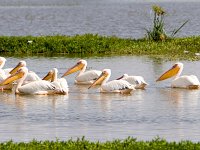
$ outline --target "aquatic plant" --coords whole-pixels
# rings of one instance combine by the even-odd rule
[[[7,55],[8,56],[38,56],[36,55],[51,56],[59,55],[66,56],[76,56],[80,57],[99,56],[126,55],[147,55],[152,57],[168,59],[175,59],[196,60],[200,60],[199,52],[200,42],[200,36],[194,37],[190,37],[169,39],[163,42],[148,41],[144,39],[125,39],[112,36],[112,37],[101,36],[96,34],[84,34],[86,35],[66,36],[57,35],[53,36],[42,36],[38,37],[30,36],[22,36],[16,37],[10,36],[0,36],[0,55],[3,56]]]
[[[79,150],[85,149],[96,150],[106,149],[112,150],[131,150],[139,150],[154,149],[158,150],[169,149],[178,149],[183,150],[181,149],[187,150],[196,149],[194,150],[200,149],[200,143],[190,142],[192,141],[169,142],[164,139],[159,138],[155,138],[150,141],[138,141],[137,139],[129,137],[123,140],[121,140],[117,139],[112,141],[100,142],[98,141],[94,142],[87,140],[83,137],[81,138],[76,139],[78,140],[72,140],[72,139],[65,141],[61,141],[57,139],[56,141],[51,141],[45,140],[47,141],[41,141],[33,140],[29,142],[22,142],[16,143],[12,141],[8,141],[6,142],[0,143],[0,149],[7,149],[11,150],[22,149],[29,149],[36,150],[41,149],[49,150],[56,149],[60,149],[65,150],[63,149],[72,150],[78,149]]]
[[[172,35],[168,35],[165,30],[165,28],[164,17],[166,13],[164,9],[161,7],[157,5],[153,5],[152,7],[153,13],[154,11],[153,25],[153,29],[146,29],[145,27],[145,29],[147,33],[147,35],[146,35],[148,40],[161,41],[163,41],[167,39],[167,38],[171,38],[174,37],[189,20],[185,21],[179,28],[173,30],[171,34]]]

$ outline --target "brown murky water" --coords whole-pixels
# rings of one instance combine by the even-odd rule
[[[13,139],[15,141],[28,141],[33,139],[44,140],[54,140],[58,138],[62,140],[79,137],[86,136],[87,139],[104,141],[118,138],[122,139],[131,136],[143,140],[147,140],[157,136],[163,137],[169,140],[179,140],[186,139],[196,141],[200,140],[200,131],[198,130],[200,125],[200,90],[193,90],[173,89],[169,88],[170,80],[164,81],[160,83],[155,82],[156,78],[172,65],[175,62],[162,62],[144,57],[123,56],[119,57],[107,57],[85,58],[88,62],[88,69],[97,69],[101,70],[109,67],[112,71],[111,79],[115,79],[125,72],[131,75],[142,75],[149,84],[146,90],[137,90],[131,95],[109,94],[100,94],[97,89],[93,89],[87,90],[88,86],[78,86],[73,83],[75,75],[66,76],[68,82],[70,91],[68,96],[59,95],[53,96],[41,96],[15,95],[11,92],[0,92],[0,141]],[[57,67],[59,71],[59,77],[63,74],[65,70],[75,64],[78,58],[53,57],[53,58],[32,57],[23,59],[27,61],[28,68],[36,72],[41,77],[45,75],[52,67]],[[196,74],[200,79],[200,69],[199,71],[200,62],[190,62],[184,61],[184,66],[183,74]],[[22,58],[13,58],[11,57],[7,59],[5,68],[14,66]]]

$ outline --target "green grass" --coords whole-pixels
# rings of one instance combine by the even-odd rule
[[[194,54],[200,52],[200,36],[196,37],[190,37],[169,39],[165,41],[150,41],[143,39],[124,39],[116,37],[107,37],[98,35],[88,34],[84,34],[86,35],[66,36],[57,35],[53,36],[42,36],[38,37],[28,36],[21,36],[17,37],[13,36],[0,36],[0,55],[24,55],[28,56],[45,55],[54,55],[58,54],[63,55],[85,55],[89,56],[104,55],[147,55],[151,57],[161,58],[168,59],[177,59],[196,60],[200,60],[200,57]],[[188,53],[184,53],[184,51],[189,51]],[[28,41],[32,41],[32,43],[28,43]]]
[[[89,150],[106,150],[110,149],[117,150],[145,150],[149,149],[160,150],[172,149],[173,150],[196,150],[200,149],[200,143],[195,143],[190,141],[170,142],[169,142],[164,139],[156,138],[150,141],[139,141],[133,138],[128,138],[124,140],[117,140],[102,142],[96,141],[98,142],[94,142],[87,140],[83,137],[82,139],[63,141],[58,141],[60,140],[52,141],[40,141],[34,140],[27,143],[26,142],[22,142],[16,143],[12,141],[8,141],[6,142],[0,143],[0,149],[3,150],[13,149],[14,150],[26,150],[24,149],[31,150],[47,150],[51,149],[52,150],[56,149],[63,150],[61,149],[74,150],[84,150],[82,149]]]

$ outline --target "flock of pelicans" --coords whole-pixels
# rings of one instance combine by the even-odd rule
[[[16,94],[40,94],[44,95],[53,94],[68,94],[68,85],[66,80],[64,77],[75,72],[80,71],[75,78],[75,84],[87,84],[89,89],[96,85],[100,85],[100,92],[113,92],[120,93],[124,94],[129,93],[136,89],[144,89],[148,85],[142,76],[129,76],[126,74],[116,80],[108,81],[111,75],[111,69],[105,69],[102,71],[96,70],[92,70],[86,71],[87,61],[82,59],[77,62],[74,66],[69,69],[63,74],[61,78],[57,78],[58,69],[54,68],[49,71],[47,75],[42,79],[33,72],[28,70],[26,66],[26,61],[20,61],[15,68],[3,69],[6,60],[4,57],[0,57],[0,90],[11,90],[14,88]],[[200,83],[198,79],[195,75],[188,75],[180,76],[183,69],[183,64],[179,62],[175,64],[167,71],[159,77],[156,81],[161,81],[169,78],[174,77],[170,86],[174,88],[179,88],[196,89],[200,88]]]

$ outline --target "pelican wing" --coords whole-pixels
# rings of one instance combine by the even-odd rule
[[[59,92],[63,94],[67,94],[68,92],[68,85],[66,79],[62,78],[58,79],[56,79],[58,80],[51,83],[56,87],[56,88],[58,92],[59,94]]]
[[[0,81],[4,81],[2,80],[6,79],[7,76],[6,75],[4,71],[5,70],[0,69]]]
[[[172,81],[172,87],[187,88],[188,86],[199,85],[200,85],[200,83],[197,77],[193,75],[188,75],[190,76],[187,75],[183,75],[185,76],[181,76]]]
[[[147,84],[142,76],[130,76],[123,78],[125,80],[134,85]]]
[[[18,89],[20,93],[27,94],[36,94],[42,92],[55,91],[56,89],[55,85],[54,85],[47,81],[43,80],[39,81],[37,81],[31,82],[27,84],[22,86]]]
[[[101,74],[103,72],[96,70],[90,70],[88,71],[87,71],[83,73],[76,77],[76,81],[79,82],[83,82],[96,80]]]
[[[122,80],[113,80],[109,82],[108,82],[105,84],[104,84],[101,86],[102,90],[110,92],[113,91],[119,90],[130,89],[134,89],[134,86],[127,82],[128,81]]]
[[[26,78],[25,77],[25,82],[27,82],[38,81],[42,79],[34,72],[32,71],[29,71]]]

